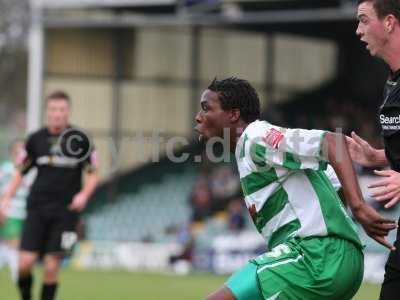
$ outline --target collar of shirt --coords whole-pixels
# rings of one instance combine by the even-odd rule
[[[390,74],[389,79],[390,81],[394,81],[394,82],[398,80],[399,80],[400,76],[400,69],[394,72],[391,71]]]

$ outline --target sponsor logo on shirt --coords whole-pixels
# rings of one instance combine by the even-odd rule
[[[390,117],[383,114],[380,114],[379,119],[380,117],[380,122],[383,130],[399,130],[400,128],[400,115],[396,116],[392,116]]]
[[[61,242],[61,248],[64,250],[68,251],[72,250],[72,248],[76,243],[78,239],[78,237],[76,233],[74,232],[66,231],[62,233]]]
[[[265,143],[273,148],[277,149],[280,143],[284,136],[283,135],[281,132],[273,128],[268,130],[263,139],[263,140]]]
[[[79,160],[75,158],[70,158],[61,156],[57,156],[55,155],[53,156],[44,156],[38,157],[36,161],[37,165],[41,166],[45,165],[57,167],[72,168],[73,168],[77,167],[80,161]]]

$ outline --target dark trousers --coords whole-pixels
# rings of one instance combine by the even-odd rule
[[[396,250],[391,252],[385,266],[385,273],[384,280],[382,284],[380,296],[379,300],[396,300],[400,299],[400,230],[398,229],[397,233],[397,237],[394,245],[396,248]]]

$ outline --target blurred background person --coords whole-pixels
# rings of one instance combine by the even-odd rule
[[[17,252],[19,245],[24,220],[26,216],[26,198],[35,173],[31,172],[25,177],[11,202],[9,207],[1,207],[0,216],[0,222],[2,223],[0,226],[0,263],[7,264],[10,270],[13,281],[17,281]],[[9,145],[10,159],[3,162],[0,166],[0,185],[2,189],[5,189],[6,185],[10,180],[15,171],[16,166],[19,164],[24,152],[24,145],[23,140],[16,139]]]
[[[43,256],[43,282],[41,294],[41,300],[51,300],[55,298],[58,282],[58,276],[61,260],[71,252],[73,246],[77,241],[76,231],[80,213],[85,207],[98,182],[96,170],[97,162],[90,140],[82,131],[70,125],[70,116],[71,102],[68,94],[62,91],[55,91],[46,98],[47,125],[29,136],[25,145],[25,154],[13,175],[1,200],[3,206],[9,206],[11,201],[22,181],[23,176],[27,174],[30,169],[36,168],[38,173],[30,191],[27,201],[27,216],[22,235],[18,263],[18,286],[22,300],[30,300],[33,280],[32,269],[38,258]],[[82,185],[84,171],[87,175]]]
[[[239,198],[233,198],[229,203],[228,207],[229,217],[228,223],[229,229],[232,233],[240,233],[243,229],[244,231],[246,224],[245,225],[246,218],[245,220],[244,210],[243,199]]]

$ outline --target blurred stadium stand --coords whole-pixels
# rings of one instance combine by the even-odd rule
[[[86,230],[87,238],[95,240],[129,241],[162,242],[168,239],[166,230],[171,227],[177,227],[188,222],[190,217],[190,209],[187,202],[192,187],[197,176],[195,169],[187,167],[179,172],[174,168],[170,168],[164,171],[156,171],[162,173],[162,178],[156,181],[150,173],[147,180],[141,184],[131,184],[138,182],[128,175],[126,179],[132,182],[125,192],[117,196],[112,202],[106,201],[99,207],[89,214],[86,220]]]

